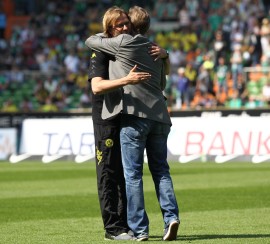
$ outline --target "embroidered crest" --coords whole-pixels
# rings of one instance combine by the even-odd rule
[[[114,143],[112,139],[107,139],[105,142],[106,147],[110,147],[108,148],[112,147]]]

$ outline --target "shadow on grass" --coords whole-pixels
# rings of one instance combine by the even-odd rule
[[[230,234],[226,235],[202,235],[178,236],[177,240],[184,240],[188,241],[199,240],[220,239],[241,239],[258,238],[270,238],[270,234]]]
[[[189,241],[202,240],[221,239],[240,239],[259,238],[270,238],[270,234],[230,234],[226,235],[191,235],[179,236],[177,237],[177,241]],[[157,238],[162,240],[162,236],[151,236],[151,238]]]

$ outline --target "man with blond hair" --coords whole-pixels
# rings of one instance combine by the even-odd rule
[[[164,222],[164,233],[163,240],[175,240],[180,222],[178,206],[175,195],[167,161],[167,138],[170,130],[171,122],[167,109],[166,102],[163,96],[163,92],[166,82],[165,60],[159,58],[155,60],[149,53],[149,47],[152,55],[156,54],[158,47],[152,47],[153,44],[143,35],[147,32],[150,25],[150,17],[146,10],[137,6],[130,9],[129,14],[134,30],[137,34],[133,36],[125,34],[121,34],[114,38],[104,38],[99,35],[89,37],[86,41],[86,45],[92,49],[104,52],[115,57],[116,61],[110,64],[110,79],[117,79],[123,77],[128,74],[131,68],[137,65],[138,71],[145,71],[152,74],[148,81],[134,85],[125,85],[122,90],[117,89],[118,95],[110,93],[105,94],[106,98],[103,107],[102,116],[107,119],[115,116],[120,113],[121,115],[121,125],[120,138],[122,154],[122,160],[126,184],[127,204],[127,214],[128,224],[138,241],[144,241],[149,239],[149,221],[144,204],[143,184],[142,177],[143,173],[144,151],[146,149],[148,160],[148,164],[155,186],[156,193],[160,206]],[[105,32],[118,26],[105,25],[104,28]],[[162,58],[162,54],[158,55]]]
[[[102,120],[101,114],[104,95],[95,92],[91,90],[92,96],[92,116],[95,141],[97,185],[100,206],[105,233],[105,240],[127,240],[134,239],[129,229],[127,222],[127,207],[126,200],[125,183],[121,159],[120,136],[119,138],[120,128],[120,116],[116,116],[112,119],[108,120]],[[91,51],[89,81],[93,84],[103,89],[104,85],[103,81],[109,78],[108,69],[111,57],[101,52]],[[108,9],[104,16],[104,22],[111,25],[121,26],[121,28],[112,29],[105,33],[106,37],[112,37],[124,33],[130,33],[130,27],[129,18],[123,9],[116,7]],[[115,84],[135,84],[146,79],[148,75],[144,73],[140,73],[132,69],[127,76],[110,82],[110,85]]]

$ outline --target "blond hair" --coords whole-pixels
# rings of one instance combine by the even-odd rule
[[[150,24],[150,16],[148,12],[143,8],[138,6],[134,6],[129,9],[129,11],[128,15],[133,26],[135,32],[143,35],[149,30]]]
[[[124,14],[128,17],[127,12],[123,9],[119,7],[115,6],[109,8],[105,13],[103,17],[103,23],[102,21],[103,27],[103,29],[104,35],[108,37],[112,37],[112,28],[116,22],[119,17]]]

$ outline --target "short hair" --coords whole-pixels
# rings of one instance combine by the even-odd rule
[[[129,9],[128,15],[133,26],[135,32],[139,33],[143,35],[149,30],[150,24],[150,16],[148,12],[143,8],[138,6],[134,6]]]
[[[103,23],[102,21],[103,27],[103,32],[106,37],[112,37],[112,34],[111,29],[115,23],[118,18],[123,14],[125,14],[128,18],[128,16],[127,12],[123,9],[117,6],[112,6],[114,7],[110,7],[105,13],[103,17]]]

